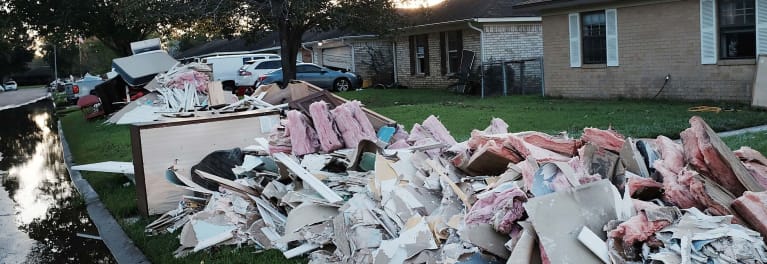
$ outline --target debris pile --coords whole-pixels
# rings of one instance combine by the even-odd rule
[[[269,138],[256,138],[256,145],[222,152],[227,154],[204,159],[190,171],[168,170],[167,179],[181,188],[194,190],[198,197],[184,197],[177,208],[146,227],[149,234],[180,230],[177,256],[219,245],[255,246],[259,250],[278,249],[288,258],[307,254],[311,263],[464,263],[471,262],[548,263],[767,263],[767,248],[762,240],[767,233],[767,158],[748,147],[732,152],[700,117],[690,118],[691,127],[681,133],[681,145],[663,136],[652,139],[630,139],[611,129],[585,128],[580,138],[534,132],[510,133],[504,120],[493,119],[487,129],[473,131],[469,140],[458,143],[437,117],[431,116],[408,132],[401,126],[374,126],[357,101],[341,103],[319,98],[289,110]]]

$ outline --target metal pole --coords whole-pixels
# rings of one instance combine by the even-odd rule
[[[503,96],[507,96],[507,77],[506,62],[502,62],[502,68],[503,86]]]
[[[56,45],[53,45],[54,51],[54,74],[56,82],[57,87],[58,85],[58,79],[57,62],[57,52]]]

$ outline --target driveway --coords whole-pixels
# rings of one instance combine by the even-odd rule
[[[0,92],[0,110],[1,110],[21,105],[35,101],[44,97],[48,94],[46,88],[43,87],[39,88],[33,88],[21,89],[13,91]]]

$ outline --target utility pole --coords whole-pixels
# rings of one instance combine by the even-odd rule
[[[54,75],[56,83],[57,88],[58,86],[58,79],[57,62],[57,55],[56,46],[55,44],[53,45],[54,51]]]

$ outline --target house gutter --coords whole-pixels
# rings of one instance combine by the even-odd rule
[[[484,32],[482,29],[478,28],[472,24],[472,20],[468,22],[468,27],[477,31],[480,33],[480,44],[481,60],[480,64],[481,70],[480,68],[481,84],[481,98],[484,98],[485,87],[484,66],[485,61],[484,42]]]

